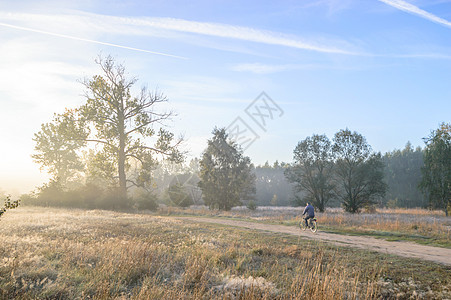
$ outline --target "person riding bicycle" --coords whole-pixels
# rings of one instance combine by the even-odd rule
[[[314,212],[314,208],[309,202],[305,203],[307,204],[303,212],[302,216],[307,215],[304,218],[306,226],[306,227],[310,226],[308,224],[308,220],[311,219],[313,219],[315,216]]]

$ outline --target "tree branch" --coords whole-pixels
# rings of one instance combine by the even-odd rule
[[[147,122],[125,133],[125,135],[128,135],[145,127],[153,123],[162,121],[168,119],[171,115],[169,112],[168,114],[163,116],[160,118],[154,119]]]
[[[95,142],[105,144],[113,148],[115,148],[117,147],[105,141],[92,139],[83,139],[84,141],[89,142]]]
[[[134,158],[140,162],[142,164],[144,164],[143,160],[137,156],[133,154],[126,154],[125,157],[130,157]]]

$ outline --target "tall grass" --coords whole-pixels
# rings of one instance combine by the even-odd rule
[[[274,235],[209,224],[188,223],[170,218],[148,215],[110,212],[35,208],[20,208],[9,213],[0,223],[0,298],[5,299],[231,299],[367,299],[395,296],[407,278],[414,276],[413,281],[425,285],[415,284],[402,291],[408,296],[428,292],[427,286],[433,291],[433,296],[438,299],[447,295],[444,288],[450,288],[451,280],[443,275],[450,270],[437,265],[432,273],[428,270],[430,265],[406,259],[395,259],[378,254],[308,241],[292,236]],[[413,274],[422,270],[431,274],[431,279]]]
[[[396,234],[394,235],[423,239],[430,239],[440,244],[449,245],[451,236],[451,220],[438,212],[434,212],[418,209],[406,209],[402,210],[398,209],[394,210],[385,209],[379,210],[375,213],[367,213],[355,215],[339,212],[326,212],[319,215],[319,222],[324,225],[337,228],[341,230],[364,232],[382,232]]]
[[[325,229],[342,232],[350,232],[370,234],[383,234],[392,235],[425,243],[429,243],[451,247],[451,218],[446,217],[443,211],[433,211],[422,209],[379,209],[371,213],[349,214],[338,208],[329,208],[323,213],[318,212],[316,213],[320,226]],[[183,210],[176,208],[165,208],[159,212],[163,214],[191,214],[195,215],[221,217],[242,218],[266,222],[274,222],[293,225],[302,219],[302,212],[303,208],[287,207],[259,207],[254,212],[243,207],[236,208],[229,212],[211,211],[203,207],[193,207],[190,209]]]

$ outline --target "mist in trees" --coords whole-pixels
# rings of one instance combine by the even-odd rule
[[[310,202],[323,213],[329,201],[334,195],[335,184],[331,175],[332,170],[334,166],[334,154],[330,140],[324,135],[313,135],[312,137],[308,137],[300,142],[298,144],[294,150],[294,163],[292,167],[288,168],[285,174],[288,180],[295,184],[295,192],[300,193],[305,192],[303,199],[297,198],[297,202],[301,205],[305,205],[305,202]]]
[[[82,171],[84,167],[78,150],[85,145],[84,139],[88,134],[86,129],[84,120],[76,119],[76,111],[67,109],[64,113],[59,115],[55,114],[52,122],[41,125],[41,130],[35,134],[33,140],[35,143],[35,152],[32,156],[35,162],[41,165],[41,170],[46,169],[51,176],[51,180],[58,183],[63,186],[70,181],[76,180],[75,177]]]
[[[337,197],[342,201],[342,205],[345,210],[352,213],[358,212],[366,206],[374,205],[377,197],[384,197],[386,190],[386,184],[384,181],[383,164],[380,153],[373,153],[370,146],[361,134],[347,130],[341,130],[335,134],[334,139],[333,151],[336,155],[335,162],[335,173],[337,185],[335,191]]]
[[[289,165],[283,162],[281,164],[277,161],[270,165],[267,161],[264,165],[255,167],[256,185],[256,205],[261,206],[290,206],[296,204],[293,200],[294,196],[292,192],[293,186],[286,178],[284,174]]]
[[[403,150],[395,150],[385,153],[382,158],[385,165],[385,179],[388,186],[386,195],[380,205],[391,207],[427,207],[427,200],[418,188],[422,178],[421,169],[423,166],[423,151],[421,147],[413,148],[412,144],[408,142]]]
[[[202,196],[205,204],[211,208],[217,208],[225,210],[229,210],[233,207],[241,204],[243,200],[252,200],[255,193],[255,176],[251,162],[249,157],[244,156],[242,151],[236,143],[230,140],[224,128],[213,130],[213,137],[208,141],[208,145],[206,149],[203,153],[200,162],[200,180],[198,185],[202,191]]]
[[[149,91],[144,87],[133,96],[133,88],[137,81],[134,77],[129,78],[123,65],[118,63],[110,56],[104,58],[99,56],[96,62],[100,67],[102,74],[83,80],[86,102],[76,109],[67,109],[63,114],[55,115],[54,122],[43,124],[34,139],[36,143],[33,159],[52,174],[52,181],[42,190],[64,190],[67,186],[68,181],[83,171],[87,178],[95,182],[108,185],[117,199],[127,202],[127,191],[132,187],[140,188],[149,192],[152,190],[152,172],[158,164],[158,157],[181,163],[183,156],[178,147],[183,139],[174,139],[174,134],[165,129],[164,123],[172,117],[174,113],[158,111],[160,104],[166,102],[167,98],[162,93]],[[96,146],[84,152],[84,165],[81,160],[81,149],[89,144]]]
[[[365,138],[361,134],[345,129],[336,133],[332,142],[324,135],[314,135],[299,142],[294,151],[294,163],[286,172],[287,179],[295,184],[295,192],[305,194],[299,199],[302,203],[310,202],[322,212],[327,204],[332,198],[338,199],[345,210],[352,213],[359,212],[362,208],[374,205],[377,198],[385,196],[386,185],[383,179],[383,164],[380,153],[373,153]]]
[[[185,207],[195,204],[228,210],[243,203],[254,209],[258,206],[304,205],[309,200],[322,212],[327,206],[341,205],[345,210],[353,213],[374,205],[394,207],[426,207],[443,209],[448,215],[450,207],[451,165],[450,142],[450,124],[443,123],[426,138],[424,150],[409,143],[401,150],[394,150],[383,155],[373,152],[365,137],[348,129],[337,132],[331,142],[325,135],[312,135],[299,142],[293,152],[293,163],[267,163],[255,168],[237,144],[229,140],[225,129],[215,129],[202,156],[186,163],[179,147],[182,140],[167,130],[167,124],[175,114],[171,111],[162,111],[162,104],[167,102],[166,96],[158,91],[149,91],[146,87],[136,89],[137,78],[128,76],[125,67],[110,56],[99,56],[95,61],[102,73],[80,81],[84,88],[84,103],[77,108],[67,108],[63,113],[55,114],[51,121],[43,124],[33,139],[35,146],[32,159],[51,175],[50,181],[37,188],[34,193],[22,197],[23,203],[69,207],[122,209],[131,208],[155,210],[161,204]],[[8,197],[2,213],[16,206]]]
[[[174,135],[163,127],[158,128],[154,127],[169,119],[174,114],[170,112],[160,112],[156,110],[159,104],[168,101],[162,93],[148,91],[144,86],[137,95],[131,96],[131,89],[136,82],[137,78],[127,78],[124,66],[116,63],[114,59],[110,56],[104,59],[100,57],[95,61],[102,68],[102,75],[97,75],[92,78],[83,81],[86,91],[85,96],[86,102],[80,109],[80,116],[95,129],[89,137],[81,137],[87,142],[95,142],[100,149],[94,155],[94,167],[104,171],[106,166],[109,171],[104,173],[105,177],[118,180],[119,192],[120,196],[125,199],[127,195],[127,190],[131,185],[147,189],[150,181],[150,172],[157,163],[155,156],[159,154],[166,158],[176,161],[181,161],[182,157],[177,147],[182,140],[174,141]],[[132,162],[136,168],[136,172],[128,172],[132,166]],[[152,144],[147,141],[152,138],[156,138]]]
[[[431,133],[425,140],[426,146],[424,156],[424,165],[422,169],[422,180],[420,184],[420,187],[429,200],[429,204],[434,208],[442,209],[448,217],[451,207],[451,124],[442,123],[439,128],[431,132]]]

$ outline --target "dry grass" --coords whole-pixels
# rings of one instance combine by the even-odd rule
[[[384,209],[380,209],[376,210],[380,213],[385,214],[395,214],[400,215],[404,214],[407,215],[424,216],[441,217],[445,217],[445,212],[441,210],[430,210],[419,208],[396,208],[390,209],[386,208]]]
[[[341,233],[348,233],[372,235],[392,239],[408,240],[420,243],[447,247],[451,247],[451,218],[445,216],[444,212],[440,211],[433,211],[422,209],[378,209],[376,212],[355,214],[345,213],[342,209],[336,208],[329,208],[323,213],[316,213],[321,229]],[[265,222],[295,225],[300,221],[303,208],[285,207],[259,207],[256,211],[251,211],[243,207],[234,209],[228,212],[210,211],[203,207],[192,207],[194,208],[184,210],[173,208],[166,208],[160,212],[163,214],[185,214],[227,217],[254,220],[260,222]]]
[[[0,298],[5,299],[241,299],[360,299],[407,297],[418,295],[438,299],[450,297],[451,282],[449,268],[429,263],[425,264],[412,260],[391,257],[359,250],[343,248],[303,240],[296,237],[262,233],[210,224],[193,224],[159,216],[110,212],[35,208],[20,208],[7,214],[0,220]]]
[[[366,213],[355,215],[331,211],[319,215],[319,220],[320,224],[342,231],[377,235],[395,239],[405,239],[423,243],[427,243],[440,246],[451,247],[451,219],[447,218],[442,212],[417,209],[396,209],[392,210],[384,209],[373,213]]]

